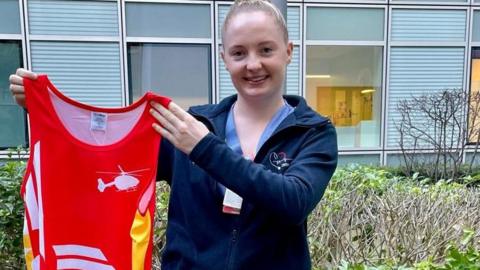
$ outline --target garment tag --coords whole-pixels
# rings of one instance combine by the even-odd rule
[[[223,213],[232,214],[236,214],[236,215],[240,214],[240,212],[242,204],[243,199],[235,193],[232,191],[228,189],[226,189],[224,198],[223,203],[223,210],[222,208]]]
[[[107,127],[107,115],[106,113],[96,112],[91,112],[91,122],[90,129],[93,131],[106,131]]]

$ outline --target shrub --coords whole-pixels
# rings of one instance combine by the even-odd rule
[[[346,261],[354,265],[413,265],[429,258],[434,262],[440,262],[451,244],[459,245],[462,240],[462,233],[464,228],[473,228],[475,244],[472,248],[477,251],[480,247],[480,214],[478,210],[480,205],[480,191],[475,188],[468,188],[463,185],[441,181],[433,185],[426,185],[416,179],[417,174],[412,178],[393,176],[385,170],[366,167],[354,166],[336,172],[322,201],[312,214],[309,221],[309,238],[313,264],[317,269],[332,268]]]
[[[399,136],[398,145],[401,150],[402,156],[401,160],[404,166],[406,175],[419,171],[426,174],[435,181],[442,179],[457,179],[461,166],[466,166],[470,171],[474,166],[480,145],[480,92],[474,92],[470,93],[461,89],[446,89],[439,91],[430,91],[420,95],[413,95],[408,98],[401,100],[395,105],[400,117],[394,121]],[[464,156],[468,143],[472,145],[473,155],[464,161]]]
[[[25,167],[25,162],[21,161],[8,161],[0,165],[0,265],[5,268],[1,269],[23,269],[23,245],[22,241],[23,229],[23,203],[20,197],[20,186]]]
[[[153,266],[154,269],[160,269],[161,263],[161,253],[165,245],[166,237],[166,232],[167,218],[169,198],[169,194],[170,188],[166,182],[162,181],[157,183],[157,188],[156,192],[157,197],[156,204],[155,225],[154,238]]]
[[[473,241],[474,232],[471,230],[464,230],[464,236],[462,240],[461,247],[452,244],[447,247],[444,260],[442,263],[434,263],[431,258],[428,259],[415,264],[413,267],[392,265],[388,264],[377,266],[370,266],[363,264],[352,264],[342,260],[342,262],[338,269],[341,270],[471,270],[480,269],[480,252],[474,248]]]
[[[400,176],[390,170],[360,166],[352,166],[347,168],[337,170],[320,204],[309,217],[308,236],[314,269],[388,270],[393,269],[443,270],[452,269],[480,269],[478,265],[480,260],[480,190],[474,187],[443,181],[433,184],[425,184],[429,181],[418,176],[418,172],[411,177]],[[0,266],[7,270],[23,269],[23,246],[22,242],[23,204],[19,196],[20,183],[24,172],[25,164],[22,160],[0,164]],[[160,269],[160,254],[164,246],[167,217],[169,188],[166,183],[162,182],[157,184],[157,209],[155,223],[153,269]]]

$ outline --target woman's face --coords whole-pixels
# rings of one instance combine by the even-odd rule
[[[291,59],[293,45],[284,41],[284,35],[280,26],[276,24],[274,18],[270,15],[262,11],[256,11],[252,12],[242,12],[233,16],[230,20],[224,33],[223,40],[223,51],[221,55],[230,74],[233,83],[237,90],[239,95],[245,98],[268,98],[273,96],[282,94],[286,68]]]

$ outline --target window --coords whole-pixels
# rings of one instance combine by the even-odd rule
[[[466,40],[466,20],[467,14],[466,10],[423,9],[393,9],[391,19],[391,41],[401,41],[405,42],[412,41],[430,41],[453,42],[461,42]]]
[[[478,10],[474,12],[473,19],[472,32],[473,30],[472,37],[472,41],[476,42],[480,42],[480,10]]]
[[[0,34],[20,34],[20,27],[19,4],[18,0],[0,0]]]
[[[185,109],[194,105],[205,104],[211,102],[212,82],[212,64],[213,36],[211,27],[212,23],[212,3],[150,3],[126,2],[127,63],[129,96],[130,102],[134,101],[147,91],[151,90],[161,95],[170,97],[178,104]]]
[[[472,63],[471,82],[471,90],[475,92],[480,92],[480,48],[473,48],[472,51]]]
[[[321,114],[330,118],[336,127],[338,135],[339,147],[378,147],[380,143],[380,134],[382,67],[383,51],[382,47],[370,46],[313,46],[307,46],[306,94],[309,104]]]
[[[128,45],[129,81],[130,97],[132,101],[138,99],[145,91],[150,90],[171,98],[178,104],[184,108],[187,108],[192,105],[209,103],[209,94],[211,90],[211,80],[210,45],[192,44],[161,44],[139,43],[131,43]]]
[[[464,72],[465,50],[467,35],[467,9],[436,9],[432,8],[424,9],[400,8],[393,8],[391,14],[391,22],[389,60],[388,110],[387,114],[386,143],[389,148],[400,148],[399,142],[402,138],[396,128],[402,117],[397,108],[400,101],[409,99],[413,96],[418,97],[425,94],[438,92],[450,89],[462,89],[464,82]],[[427,125],[425,118],[418,116],[411,120],[417,125],[423,126],[429,134],[434,134],[435,130]],[[416,142],[412,139],[403,137],[403,147],[410,148]],[[431,146],[426,143],[417,143],[416,148],[430,148]]]
[[[414,96],[418,97],[430,93],[437,93],[449,89],[459,89],[463,87],[464,67],[464,48],[460,47],[393,47],[390,51],[390,70],[388,112],[388,146],[395,148],[400,148],[399,144],[401,137],[396,127],[403,117],[396,107],[401,100],[407,100]],[[418,116],[412,119],[413,123],[418,126],[429,127],[428,131],[431,135],[435,132],[426,121],[428,119]],[[412,147],[414,141],[409,138],[404,138],[404,147],[408,148]],[[430,145],[423,143],[418,143],[416,147],[430,148]]]
[[[307,8],[307,39],[312,40],[359,40],[380,41],[384,39],[384,10],[376,8],[349,8],[327,7],[313,8]]]
[[[135,3],[126,3],[126,27],[128,36],[145,37],[193,38],[211,38],[210,16],[210,5],[185,4],[151,3]]]
[[[48,74],[53,83],[68,96],[81,102],[96,106],[109,107],[118,107],[124,104],[121,68],[121,57],[118,5],[115,1],[97,1],[45,0],[28,0],[28,16],[29,36],[31,52],[31,67],[33,71]]]
[[[109,1],[81,1],[59,0],[28,0],[29,26],[30,34],[35,35],[55,35],[78,36],[119,36],[117,3]]]
[[[20,19],[19,0],[2,0],[0,3],[0,131],[0,149],[5,148],[14,147],[26,144],[26,135],[25,114],[22,108],[17,105],[12,98],[9,88],[9,83],[8,79],[9,75],[15,72],[15,70],[23,65]]]
[[[290,63],[287,67],[285,82],[285,93],[289,95],[301,95],[301,86],[300,82],[301,76],[301,59],[300,61],[301,51],[301,11],[300,7],[296,6],[288,6],[287,9],[287,25],[289,36],[290,41],[292,41],[294,45],[292,58]]]
[[[345,167],[354,164],[370,165],[377,166],[381,163],[379,154],[349,154],[345,155],[339,155],[338,160],[338,167]]]
[[[469,0],[390,0],[391,3],[406,3],[404,2],[413,3],[433,3],[437,4],[450,3],[468,3]]]
[[[120,51],[118,43],[102,42],[83,42],[77,41],[73,42],[59,41],[31,41],[32,63],[32,68],[36,71],[48,74],[53,83],[68,96],[81,102],[96,106],[111,107],[117,107],[122,105],[120,58]]]
[[[353,7],[332,7],[314,6],[307,8],[307,22],[305,95],[309,105],[322,115],[329,117],[336,127],[339,147],[345,149],[379,148],[381,144],[380,139],[381,134],[382,104],[383,60],[385,41],[385,8]]]
[[[473,95],[479,92],[480,92],[480,48],[472,48],[471,76],[470,93]],[[478,140],[477,134],[470,134],[469,141],[472,142],[477,142]],[[476,123],[472,123],[474,119],[470,119],[470,123],[468,124],[473,125],[474,130],[479,128],[478,119],[475,120]],[[472,103],[473,107],[479,106],[479,104],[473,104]]]
[[[0,148],[13,147],[25,144],[26,140],[25,131],[25,115],[23,109],[20,107],[13,101],[9,88],[8,76],[13,73],[14,73],[17,68],[23,65],[22,60],[21,41],[0,41],[0,120]]]

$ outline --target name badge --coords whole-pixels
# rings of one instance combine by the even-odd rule
[[[223,213],[239,215],[240,213],[241,208],[243,199],[238,195],[232,191],[228,189],[226,189],[223,202],[223,210],[222,208]]]

